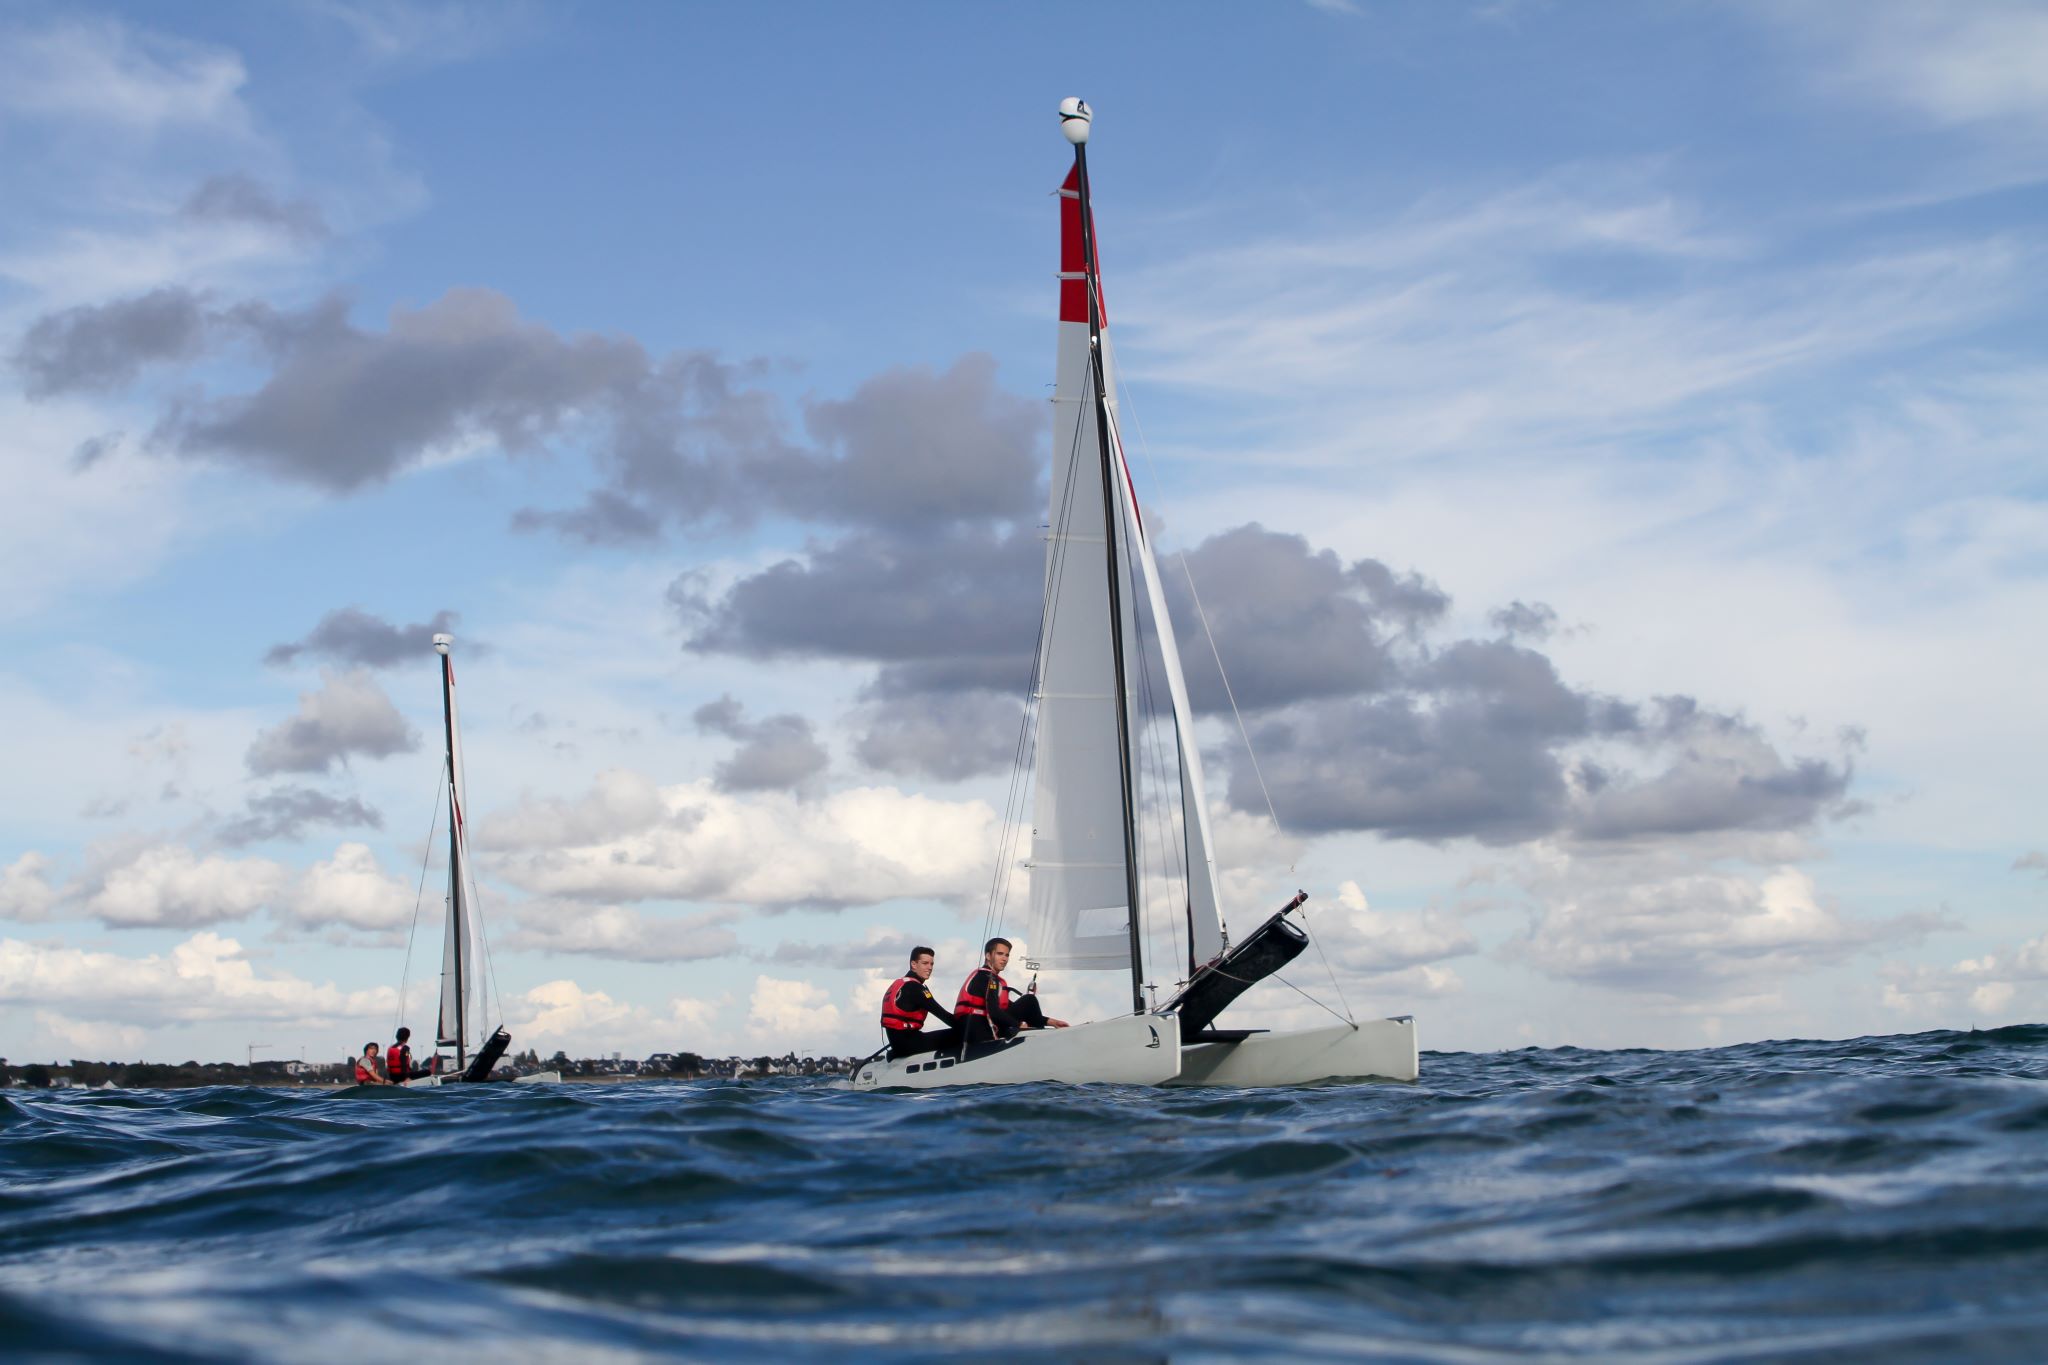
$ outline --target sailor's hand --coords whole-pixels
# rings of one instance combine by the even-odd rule
[[[1065,1028],[1069,1027],[1067,1021],[1049,1018],[1046,1021],[1047,1026],[1053,1028]]]

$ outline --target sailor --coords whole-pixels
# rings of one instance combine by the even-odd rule
[[[1013,945],[1005,938],[995,937],[985,944],[984,966],[972,973],[963,985],[954,1008],[967,1041],[972,1042],[1011,1037],[1023,1029],[1068,1028],[1067,1021],[1046,1017],[1034,993],[1015,994],[1001,975],[1008,962]]]
[[[384,1066],[378,1045],[372,1041],[365,1044],[362,1054],[356,1059],[354,1066],[354,1079],[357,1084],[372,1085],[392,1084],[384,1071]]]
[[[935,966],[934,949],[920,945],[911,950],[907,975],[894,980],[886,990],[882,1006],[881,1021],[892,1060],[959,1047],[958,1019],[936,1000],[928,985]],[[936,1015],[947,1027],[926,1032],[922,1029],[928,1015]]]
[[[386,1075],[393,1084],[401,1084],[408,1080],[427,1074],[425,1068],[415,1068],[409,1046],[410,1031],[408,1027],[400,1027],[395,1034],[396,1041],[385,1051]]]

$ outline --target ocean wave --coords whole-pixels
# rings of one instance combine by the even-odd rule
[[[2048,1025],[1980,1032],[1766,1043],[1692,1052],[1553,1050],[1425,1055],[1422,1083],[1236,1091],[1039,1086],[867,1095],[820,1081],[676,1082],[377,1093],[249,1090],[0,1092],[0,1339],[17,1358],[196,1360],[750,1358],[758,1356],[1029,1359],[1500,1358],[2039,1360],[2048,1348]]]

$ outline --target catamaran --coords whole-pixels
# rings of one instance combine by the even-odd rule
[[[1288,1085],[1335,1078],[1417,1079],[1419,1068],[1413,1017],[1360,1021],[1339,1013],[1333,1025],[1287,1032],[1215,1026],[1220,1015],[1253,985],[1287,967],[1311,941],[1294,914],[1307,899],[1303,892],[1233,945],[1221,912],[1202,764],[1174,631],[1118,426],[1114,358],[1107,336],[1086,155],[1093,114],[1083,100],[1069,98],[1060,105],[1060,124],[1075,157],[1060,194],[1061,258],[1053,456],[1042,621],[1019,763],[1034,763],[1026,970],[1049,973],[1129,970],[1132,991],[1129,1015],[903,1059],[870,1058],[852,1072],[856,1090],[1042,1081],[1245,1086]],[[1145,674],[1154,658],[1165,676],[1176,781],[1181,897],[1163,916],[1182,980],[1166,1004],[1149,1004],[1139,824],[1141,795],[1132,714],[1141,698],[1129,664]],[[1149,653],[1137,638],[1139,596],[1151,629]]]
[[[488,962],[475,951],[481,940],[467,839],[466,795],[450,634],[436,634],[431,638],[441,666],[445,742],[444,779],[449,830],[448,868],[443,963],[440,986],[433,1074],[405,1080],[407,1087],[432,1087],[455,1083],[487,1081],[511,1044],[510,1033],[501,1025],[486,1031],[482,1024],[481,968]],[[560,1081],[559,1072],[542,1072],[516,1078],[521,1082]],[[440,1053],[443,1048],[453,1048],[452,1066]]]

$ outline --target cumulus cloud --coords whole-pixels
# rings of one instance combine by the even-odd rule
[[[410,924],[416,908],[416,887],[385,873],[370,849],[362,843],[342,843],[331,858],[314,864],[302,874],[289,900],[290,917],[306,925],[337,924],[369,931],[391,931]]]
[[[1315,928],[1326,938],[1326,948],[1338,965],[1365,976],[1384,976],[1478,952],[1478,942],[1457,918],[1439,911],[1387,912],[1374,909],[1355,880],[1341,884],[1334,913],[1324,912],[1315,916]]]
[[[1683,997],[1736,989],[1752,993],[1772,977],[1790,975],[1884,946],[1918,938],[1945,923],[1937,914],[1911,914],[1882,919],[1853,916],[1820,891],[1809,874],[1795,865],[1743,867],[1744,859],[1715,859],[1702,849],[1668,848],[1632,852],[1578,849],[1547,841],[1530,847],[1511,873],[1535,906],[1529,932],[1511,948],[1512,955],[1557,978],[1650,994]],[[1769,855],[1764,847],[1751,850],[1750,859]]]
[[[869,768],[901,776],[925,776],[953,782],[1004,769],[1015,757],[1022,704],[1014,697],[980,691],[967,693],[877,697],[856,711],[855,722],[860,731],[854,754]]]
[[[350,606],[327,612],[305,638],[272,646],[265,654],[264,663],[276,666],[290,665],[304,655],[358,668],[383,668],[403,664],[420,665],[432,652],[432,636],[453,633],[460,616],[446,608],[436,612],[426,621],[400,627],[359,608]],[[465,652],[476,653],[479,647],[473,643],[465,644]]]
[[[382,814],[356,797],[339,798],[304,786],[285,785],[248,797],[242,813],[221,825],[216,837],[231,848],[272,840],[296,840],[309,826],[360,826],[380,830],[383,826]]]
[[[98,1058],[131,1054],[139,1050],[149,1037],[148,1030],[132,1025],[77,1019],[49,1010],[38,1010],[33,1014],[39,1034],[72,1048],[75,1056]]]
[[[496,864],[502,878],[536,895],[599,901],[673,900],[756,906],[771,910],[868,904],[898,899],[964,900],[984,889],[995,851],[995,814],[981,801],[945,802],[888,788],[852,788],[807,801],[776,792],[735,797],[704,781],[657,789],[655,809],[642,802],[650,788],[644,778],[608,776],[581,802],[515,810],[479,822],[479,841],[504,851]]]
[[[797,714],[783,714],[748,722],[742,705],[728,694],[695,710],[692,720],[700,732],[718,734],[741,742],[738,751],[717,765],[713,779],[721,790],[730,792],[805,788],[829,766],[829,755],[816,738],[811,721]]]
[[[526,903],[513,912],[517,926],[505,941],[508,949],[554,954],[574,954],[623,961],[646,962],[682,962],[707,960],[736,954],[740,941],[730,926],[734,917],[730,911],[680,916],[646,912],[627,907],[558,900]]]
[[[2048,933],[2039,937],[1943,967],[1893,965],[1885,969],[1883,1000],[1889,1008],[1906,1015],[1957,1026],[1967,1023],[2002,1023],[2038,1020],[2048,1005]]]
[[[247,768],[257,777],[289,772],[324,773],[338,762],[344,765],[353,754],[377,759],[418,749],[419,738],[369,673],[360,669],[347,672],[324,670],[322,687],[301,695],[296,716],[258,735],[246,755]]]
[[[44,398],[70,392],[115,390],[132,382],[148,365],[192,359],[204,350],[210,318],[197,293],[168,286],[131,298],[98,305],[78,306],[41,317],[25,333],[13,359],[29,397]]]
[[[161,843],[118,846],[96,850],[80,879],[65,889],[65,900],[81,912],[114,927],[196,927],[240,919],[279,903],[290,877],[284,866],[263,858],[231,858],[216,854],[200,855],[184,845]]]
[[[842,1018],[839,1006],[832,1001],[828,991],[807,981],[778,979],[764,974],[756,977],[749,1003],[748,1022],[751,1035],[767,1044],[784,1044],[796,1049],[832,1038],[839,1030]]]
[[[577,1057],[627,1049],[630,1055],[655,1049],[711,1051],[709,1045],[689,1046],[714,1020],[718,1004],[684,997],[672,998],[661,1013],[623,1001],[602,990],[586,990],[572,979],[558,979],[534,987],[507,1000],[506,1021],[522,1044],[564,1050]]]
[[[136,958],[54,944],[0,938],[0,995],[15,1004],[46,1007],[75,1018],[154,1025],[208,1021],[245,1020],[314,1027],[388,1022],[398,1002],[395,990],[345,991],[285,974],[258,973],[236,940],[201,931],[165,953]]]
[[[315,241],[327,236],[327,226],[317,207],[306,200],[282,200],[259,181],[243,174],[231,173],[211,176],[195,188],[179,210],[185,217],[203,222],[250,225],[306,241]]]
[[[48,877],[51,864],[45,856],[34,850],[21,854],[0,873],[0,918],[17,922],[33,922],[48,918],[57,894]]]

